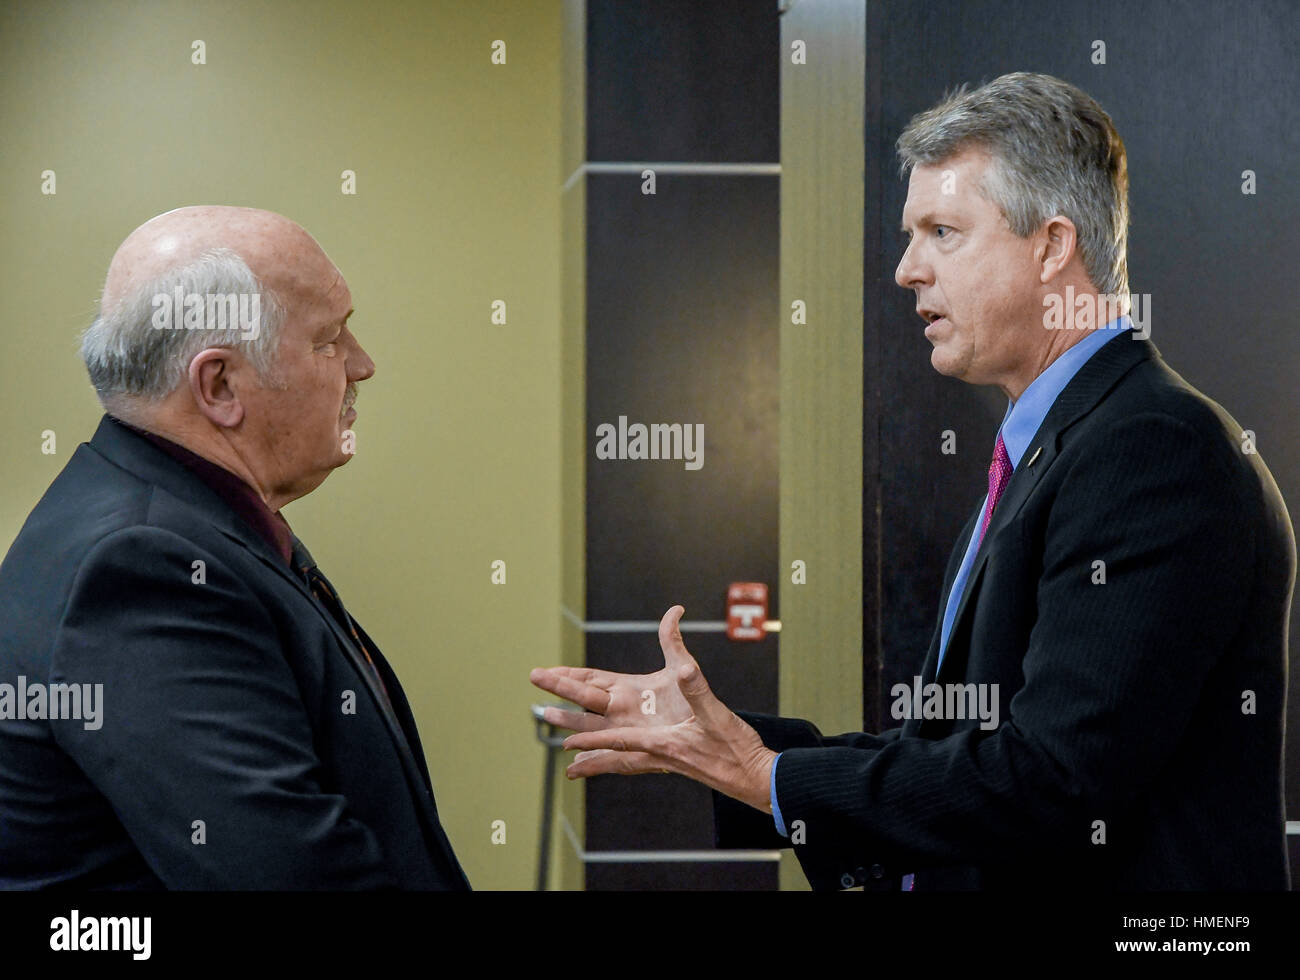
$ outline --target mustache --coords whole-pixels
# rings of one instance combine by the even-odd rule
[[[340,416],[345,415],[355,402],[357,398],[358,392],[356,383],[348,383],[345,393],[345,397],[341,411]]]

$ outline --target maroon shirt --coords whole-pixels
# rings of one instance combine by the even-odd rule
[[[282,557],[286,565],[292,568],[293,534],[286,520],[277,512],[272,512],[259,495],[242,479],[223,467],[166,438],[150,432],[110,415],[109,418],[143,437],[192,471]]]

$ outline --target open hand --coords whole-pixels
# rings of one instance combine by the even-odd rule
[[[685,609],[674,605],[662,618],[659,633],[666,667],[651,675],[631,675],[580,668],[535,669],[529,676],[535,685],[588,708],[586,714],[547,708],[546,721],[579,731],[565,741],[564,748],[581,750],[565,773],[572,779],[607,773],[672,772],[682,774],[765,812],[770,812],[769,780],[776,753],[765,747],[757,733],[714,696],[697,663],[686,649],[677,625]],[[656,708],[652,714],[640,707],[649,701]]]
[[[671,725],[688,718],[692,712],[677,684],[675,670],[684,665],[697,663],[685,647],[679,628],[683,607],[675,605],[665,613],[659,626],[659,640],[665,663],[664,668],[652,674],[634,675],[581,667],[536,668],[530,674],[530,681],[536,686],[585,708],[585,713],[547,707],[543,717],[550,724],[580,732],[603,730],[612,727]]]

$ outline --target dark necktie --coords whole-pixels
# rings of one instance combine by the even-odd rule
[[[351,637],[368,664],[388,705],[392,710],[392,702],[382,677],[375,664],[352,619],[346,610],[337,592],[320,570],[305,547],[295,536],[293,540],[292,564],[303,577],[316,600]]]

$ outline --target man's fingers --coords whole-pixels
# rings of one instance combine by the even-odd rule
[[[544,708],[543,717],[546,722],[558,727],[580,732],[599,730],[607,726],[608,722],[603,716],[594,713],[569,711],[552,706]]]
[[[660,729],[652,728],[608,728],[603,730],[584,732],[569,736],[563,743],[563,748],[567,750],[584,750],[605,749],[617,752],[653,752],[662,745],[663,736]]]
[[[685,646],[679,626],[680,620],[684,612],[684,607],[675,604],[662,617],[659,627],[659,640],[666,665],[674,667],[693,659]]]
[[[585,679],[577,679],[591,676],[592,672],[584,668],[558,668],[542,669],[538,668],[530,672],[530,680],[536,686],[581,706],[589,711],[604,715],[608,709],[610,697],[608,692]]]
[[[570,769],[575,765],[581,763],[595,761],[607,756],[614,756],[619,754],[611,750],[601,749],[578,752],[570,765]]]
[[[550,674],[567,677],[576,681],[607,689],[620,678],[618,674],[594,668],[560,665],[547,668],[534,668],[529,677],[535,684],[538,676]]]
[[[580,683],[588,684],[608,691],[619,679],[619,675],[606,671],[593,668],[560,665],[548,668],[534,668],[530,673],[530,681],[536,685],[541,686],[556,678],[565,678]]]
[[[632,752],[621,752],[606,750],[594,750],[579,753],[566,771],[566,776],[571,779],[582,778],[608,773],[628,775],[663,771],[666,767],[665,763],[648,753]]]

